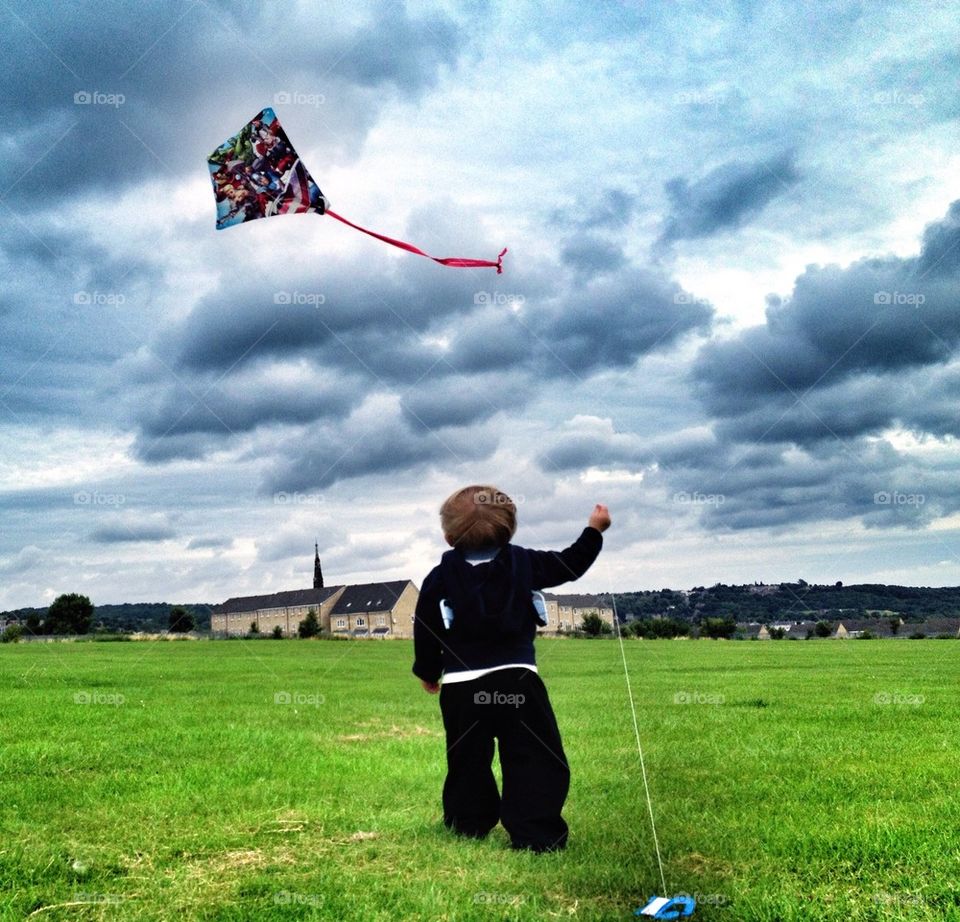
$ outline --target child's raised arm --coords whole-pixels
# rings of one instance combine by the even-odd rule
[[[587,526],[575,543],[562,551],[544,551],[528,550],[533,571],[533,589],[549,588],[580,578],[592,564],[601,550],[603,542],[602,532],[610,526],[611,520],[607,506],[600,504],[596,504],[590,516]]]

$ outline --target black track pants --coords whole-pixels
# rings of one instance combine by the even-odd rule
[[[546,689],[539,675],[528,669],[513,668],[494,671],[469,682],[442,684],[440,702],[446,737],[448,770],[443,790],[444,823],[458,833],[482,838],[501,820],[515,847],[546,851],[566,846],[568,827],[560,814],[569,789],[570,772]],[[498,742],[503,785],[502,797],[492,771],[495,738]]]

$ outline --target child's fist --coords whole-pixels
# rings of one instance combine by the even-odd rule
[[[439,683],[434,682],[432,683],[425,680],[421,679],[421,684],[425,691],[431,694],[435,694],[439,693],[440,689]]]
[[[588,525],[596,529],[601,532],[605,531],[611,524],[611,518],[607,506],[600,504],[596,504],[593,511],[590,516]]]

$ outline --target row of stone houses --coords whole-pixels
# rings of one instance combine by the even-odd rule
[[[314,584],[312,589],[282,591],[273,594],[231,598],[214,608],[211,617],[211,631],[218,636],[241,636],[250,633],[253,624],[260,634],[271,634],[278,626],[283,636],[296,636],[300,624],[312,609],[316,613],[322,631],[335,635],[369,638],[412,638],[414,615],[419,592],[411,580],[402,580],[354,585],[324,586],[318,551],[315,547]],[[559,595],[545,593],[548,623],[541,633],[557,633],[574,630],[582,625],[584,616],[594,611],[613,628],[613,608],[596,595]]]
[[[413,616],[419,592],[410,580],[401,580],[366,584],[345,585],[281,592],[269,595],[232,598],[214,608],[211,618],[211,632],[224,636],[248,634],[255,623],[259,633],[270,634],[278,627],[284,636],[295,636],[301,623],[313,609],[323,631],[342,636],[379,638],[392,637],[413,637]]]
[[[266,595],[232,598],[214,608],[211,618],[211,632],[219,636],[246,635],[254,623],[260,634],[271,634],[278,626],[283,636],[296,636],[301,621],[305,619],[311,609],[315,611],[322,630],[334,635],[377,638],[410,638],[413,634],[414,611],[420,593],[410,580],[285,591]],[[586,614],[596,613],[613,628],[613,609],[591,595],[561,596],[546,594],[548,625],[539,631],[547,635],[579,629]]]
[[[901,617],[900,618],[846,619],[828,622],[831,629],[829,637],[840,639],[858,638],[866,635],[878,638],[908,638],[919,635],[927,637],[947,636],[960,638],[960,618],[933,618],[918,622],[905,622]],[[816,621],[796,621],[792,622],[773,622],[768,625],[755,622],[737,623],[737,633],[749,639],[755,637],[761,640],[771,639],[771,632],[778,629],[783,631],[784,639],[815,637]],[[898,623],[895,631],[892,622]]]
[[[614,609],[602,596],[587,594],[556,595],[551,593],[544,593],[546,602],[548,625],[541,630],[546,633],[555,633],[572,631],[582,626],[584,617],[589,614],[595,613],[614,630]]]

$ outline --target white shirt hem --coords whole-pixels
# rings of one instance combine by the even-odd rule
[[[513,668],[526,668],[538,674],[538,668],[534,665],[523,663],[512,663],[488,668],[460,671],[449,673],[444,673],[441,678],[440,684],[450,684],[461,682],[471,681],[492,672],[504,669]]]

